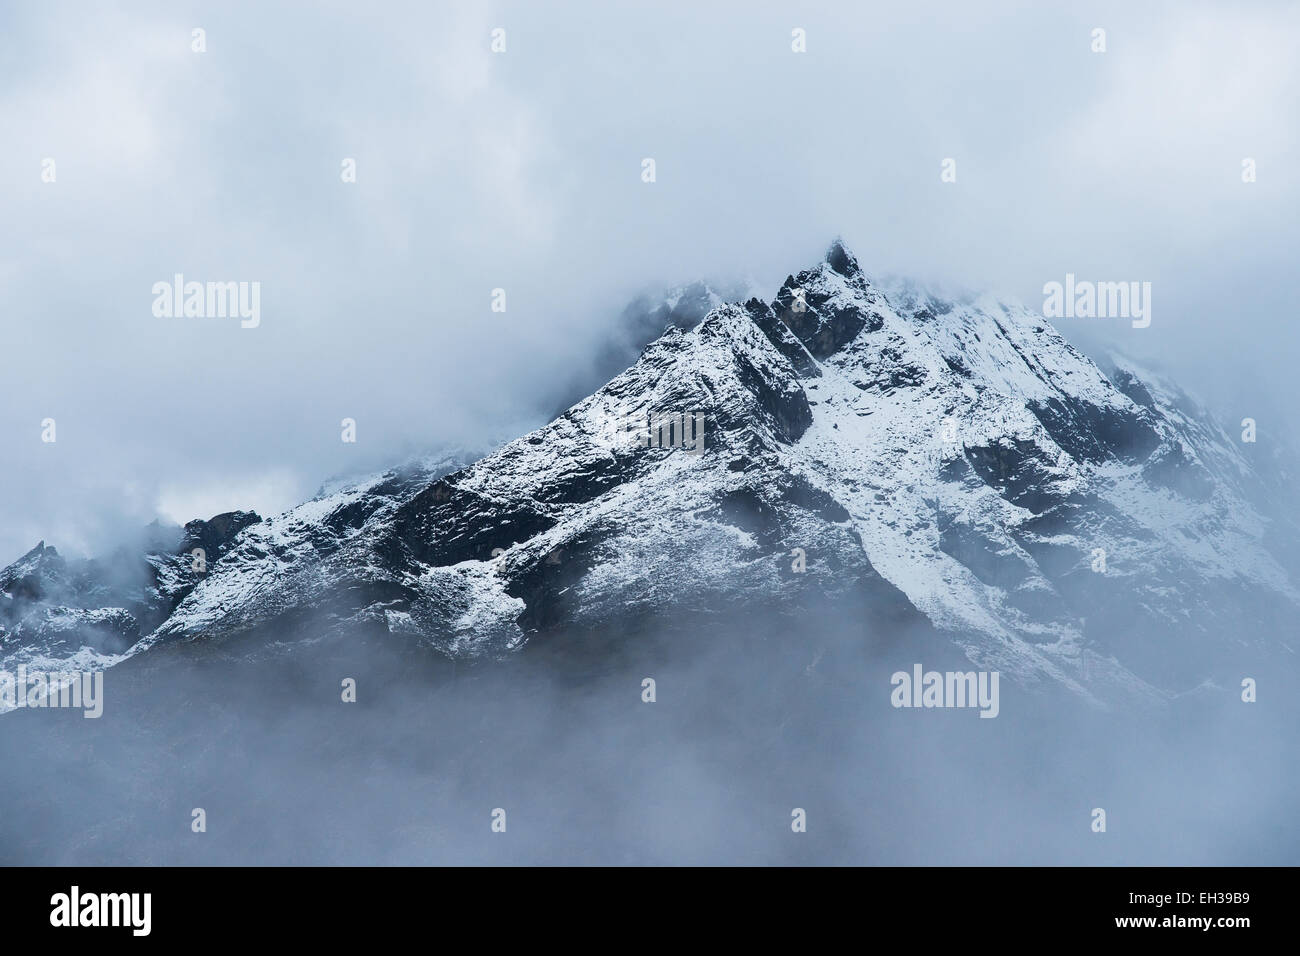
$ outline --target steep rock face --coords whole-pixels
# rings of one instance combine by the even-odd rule
[[[461,465],[467,456],[455,449],[337,489],[323,490],[313,499],[289,511],[243,528],[220,558],[162,626],[139,644],[139,651],[169,637],[220,636],[258,631],[275,639],[306,636],[334,625],[385,631],[390,620],[404,615],[412,597],[408,579],[409,556],[390,536],[394,515],[403,504],[422,494],[440,498],[441,478]]]
[[[883,300],[869,285],[856,260],[838,240],[831,246],[823,265],[787,278],[771,307],[774,312],[816,360],[825,360],[853,340],[865,329],[877,331],[884,320],[879,308]]]
[[[33,549],[0,572],[0,592],[13,601],[38,601],[47,595],[67,587],[67,564],[54,547],[47,547],[42,540]]]
[[[1267,523],[1237,477],[1250,471],[1235,443],[1187,401],[1163,398],[1132,369],[1115,383],[1036,314],[987,299],[948,303],[903,285],[889,289],[883,320],[822,363],[822,377],[809,393],[838,410],[805,441],[828,489],[870,483],[876,491],[850,507],[874,564],[932,618],[959,633],[985,635],[971,655],[996,660],[1018,658],[1077,687],[1095,684],[1099,671],[1124,682],[1154,681],[1167,690],[1187,688],[1238,657],[1243,648],[1277,647],[1287,612],[1296,602],[1294,567],[1279,562],[1266,545]],[[856,298],[863,313],[879,314],[881,304],[825,263],[816,279],[833,296]],[[874,448],[878,461],[863,475],[852,458],[854,448]]]
[[[877,641],[916,622],[939,628],[975,663],[1027,683],[1056,682],[1095,699],[1168,697],[1206,680],[1228,680],[1244,655],[1279,653],[1280,637],[1298,607],[1293,543],[1262,505],[1278,485],[1260,474],[1229,436],[1181,393],[1130,363],[1102,370],[1035,313],[985,297],[951,301],[906,284],[873,285],[843,243],[835,242],[823,262],[788,278],[772,302],[713,303],[703,321],[685,318],[647,346],[634,364],[545,426],[472,463],[401,469],[337,490],[269,520],[230,515],[187,530],[174,560],[210,543],[217,558],[197,581],[157,573],[158,591],[178,601],[131,653],[176,640],[241,641],[242,648],[357,631],[425,643],[454,658],[508,654],[562,632],[611,633],[651,616],[670,621],[745,613],[801,614],[813,606],[871,606],[862,640]],[[10,601],[27,600],[68,572],[40,547],[3,573]]]
[[[153,524],[138,539],[102,558],[69,561],[43,542],[0,573],[0,664],[31,662],[36,666],[78,655],[86,662],[109,660],[127,651],[140,637],[160,626],[206,572],[206,565],[221,559],[241,530],[262,520],[255,513],[242,511],[218,515],[207,521],[194,520],[183,529]],[[202,549],[201,562],[196,566],[195,549]]]
[[[253,511],[236,511],[215,516],[206,521],[196,519],[187,523],[184,529],[184,538],[178,550],[191,553],[196,549],[203,549],[205,560],[219,560],[229,549],[239,532],[262,519]]]
[[[618,321],[609,329],[588,362],[576,355],[574,372],[560,393],[561,401],[556,416],[635,363],[646,345],[658,338],[669,328],[686,332],[695,329],[711,311],[731,301],[738,301],[754,293],[751,283],[709,283],[702,280],[637,295],[623,310]]]
[[[380,621],[390,632],[421,637],[450,653],[490,653],[518,647],[534,635],[558,628],[614,627],[625,615],[664,609],[711,614],[776,596],[867,590],[902,614],[911,611],[903,597],[876,574],[851,531],[835,525],[848,517],[829,496],[783,469],[778,450],[797,441],[812,423],[812,409],[793,369],[740,306],[723,306],[691,333],[673,329],[649,346],[637,364],[548,425],[478,462],[401,496],[386,496],[382,481],[255,527],[151,640],[249,632],[275,620],[281,627],[308,606],[320,610],[311,626],[319,632]],[[626,427],[646,415],[681,415],[701,429],[699,449],[644,447]],[[824,563],[807,574],[790,575],[787,536],[804,540],[815,535],[825,544]],[[370,502],[370,516],[345,539],[320,533],[359,502]]]

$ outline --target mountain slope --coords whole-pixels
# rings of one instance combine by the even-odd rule
[[[1035,313],[986,298],[953,303],[901,283],[876,288],[838,241],[822,263],[788,278],[773,301],[716,305],[695,328],[670,327],[632,366],[546,426],[459,470],[392,472],[247,526],[131,654],[174,641],[236,642],[242,648],[360,631],[426,643],[453,657],[499,656],[565,632],[609,633],[645,616],[696,620],[759,611],[788,615],[795,626],[814,607],[873,607],[862,640],[878,643],[923,622],[940,629],[975,663],[1027,683],[1060,683],[1091,699],[1166,699],[1208,681],[1234,681],[1244,662],[1290,652],[1281,637],[1300,604],[1294,565],[1260,503],[1265,483],[1228,435],[1190,402],[1130,364],[1104,372]],[[663,432],[679,447],[649,447],[626,423],[686,415],[688,448],[672,427]]]

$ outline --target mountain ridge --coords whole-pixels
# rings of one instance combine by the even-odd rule
[[[1293,568],[1280,563],[1260,506],[1260,477],[1221,427],[1133,363],[1116,365],[1110,377],[1036,313],[986,297],[952,302],[906,286],[877,287],[838,238],[817,265],[788,276],[772,301],[713,304],[700,322],[673,323],[631,366],[548,423],[477,461],[386,473],[241,527],[205,573],[124,654],[137,655],[163,643],[363,630],[432,646],[451,658],[497,657],[564,630],[603,631],[641,613],[711,614],[760,605],[798,619],[802,608],[852,597],[879,607],[884,622],[923,619],[947,635],[969,660],[1029,684],[1059,684],[1097,703],[1134,698],[1166,700],[1209,679],[1227,680],[1241,652],[1275,654],[1284,624],[1300,605]],[[646,415],[702,415],[704,448],[699,456],[638,439],[625,423]],[[882,628],[866,627],[863,640],[883,639]]]

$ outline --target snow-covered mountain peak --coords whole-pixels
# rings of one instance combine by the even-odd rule
[[[841,237],[837,237],[830,245],[824,258],[825,263],[838,274],[850,280],[862,275],[862,270],[856,258],[848,249]]]
[[[1293,563],[1261,506],[1252,465],[1228,435],[1182,395],[1131,364],[1102,371],[1037,313],[987,297],[946,298],[914,285],[874,285],[838,239],[820,262],[787,278],[771,301],[711,302],[703,321],[670,325],[633,364],[544,426],[475,461],[396,471],[341,487],[271,520],[242,515],[222,523],[218,553],[202,576],[182,574],[171,557],[159,563],[176,605],[132,652],[169,641],[245,639],[245,646],[279,647],[287,635],[372,633],[424,642],[453,657],[506,654],[560,632],[615,633],[647,615],[797,614],[823,602],[866,601],[874,609],[863,640],[886,641],[891,628],[923,623],[944,633],[974,662],[1024,682],[1059,682],[1092,699],[1166,697],[1223,673],[1246,649],[1267,650],[1300,604]],[[54,633],[29,607],[25,634]]]

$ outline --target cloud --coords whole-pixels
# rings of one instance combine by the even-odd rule
[[[7,318],[0,432],[13,461],[0,511],[0,554],[17,553],[58,529],[100,526],[109,512],[136,519],[122,488],[153,489],[144,511],[162,508],[161,489],[195,485],[194,472],[238,489],[280,474],[304,489],[333,474],[383,463],[398,451],[480,439],[510,423],[539,422],[632,296],[647,284],[746,274],[771,291],[843,233],[870,273],[899,272],[1010,292],[1030,302],[1064,273],[1153,282],[1156,314],[1150,330],[1063,327],[1176,362],[1186,383],[1262,419],[1300,399],[1285,356],[1297,354],[1287,252],[1297,247],[1291,179],[1298,144],[1290,114],[1300,83],[1289,55],[1300,38],[1300,14],[1286,4],[1101,6],[1082,11],[938,2],[882,11],[849,4],[801,8],[587,3],[393,6],[382,19],[349,3],[302,9],[270,2],[190,10],[156,2],[118,11],[57,3],[0,14],[1,95],[0,312]],[[151,316],[151,284],[180,272],[195,280],[262,282],[262,326]],[[39,470],[38,422],[60,417],[60,469]],[[1258,159],[1260,182],[1239,183],[1241,156]],[[358,445],[338,442],[340,418],[358,420]],[[1094,26],[1108,29],[1108,53],[1088,52]],[[958,182],[939,182],[942,158],[957,159]],[[792,27],[807,30],[808,53],[790,51]],[[490,52],[490,30],[507,30],[507,53]],[[57,159],[57,183],[40,181],[40,160]],[[507,289],[508,312],[490,312],[492,289]],[[190,51],[193,27],[207,30],[207,53]],[[657,182],[640,181],[642,158],[656,158]],[[357,160],[357,183],[340,181],[343,158]]]
[[[234,510],[253,510],[265,516],[279,513],[301,502],[312,491],[303,487],[294,473],[284,469],[276,469],[263,474],[245,475],[193,485],[165,484],[157,490],[157,509],[163,517],[176,524],[184,524],[197,516],[209,517]]]

